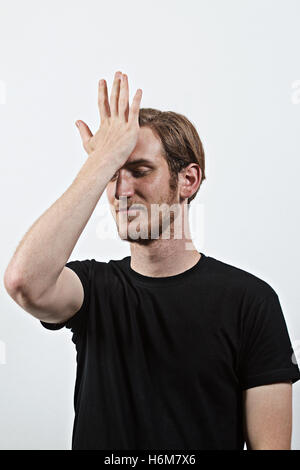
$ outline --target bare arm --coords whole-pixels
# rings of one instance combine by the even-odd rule
[[[6,270],[5,279],[5,286],[9,293],[16,291],[29,300],[38,299],[49,287],[53,286],[61,273],[77,241],[92,213],[98,201],[114,171],[114,167],[109,164],[105,164],[97,158],[89,157],[73,183],[57,201],[39,217],[26,234],[20,243]]]
[[[83,145],[89,156],[71,185],[56,202],[40,216],[27,232],[17,248],[6,270],[4,278],[5,288],[12,298],[27,311],[40,319],[53,318],[53,321],[76,312],[83,302],[83,290],[79,279],[75,273],[65,266],[76,243],[109,181],[115,173],[126,161],[136,145],[139,128],[138,120],[141,89],[136,93],[129,111],[128,102],[129,94],[127,76],[123,75],[121,82],[116,73],[109,105],[105,80],[99,82],[98,103],[101,119],[101,125],[94,137],[87,125],[81,121],[79,129]]]
[[[243,392],[244,408],[244,429],[246,444],[248,450],[290,450],[291,446],[292,424],[292,382],[283,382],[273,384],[255,387],[248,389]]]

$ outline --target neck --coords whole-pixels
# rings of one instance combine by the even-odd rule
[[[160,238],[153,240],[150,244],[146,245],[136,243],[130,243],[131,259],[131,268],[142,275],[153,277],[165,277],[179,274],[191,268],[198,262],[201,256],[191,240],[188,229],[188,235],[181,239],[164,239]]]

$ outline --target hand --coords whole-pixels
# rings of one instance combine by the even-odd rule
[[[95,156],[101,158],[108,158],[114,162],[119,169],[124,164],[134,149],[137,143],[139,128],[139,112],[142,93],[141,89],[137,90],[129,110],[129,94],[128,79],[127,75],[117,71],[115,74],[109,104],[107,90],[107,85],[105,80],[100,80],[98,86],[98,104],[101,122],[100,127],[94,136],[88,126],[82,121],[75,121],[80,133],[84,148],[89,156]]]

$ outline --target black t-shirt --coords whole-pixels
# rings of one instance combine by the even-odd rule
[[[243,424],[243,389],[284,381],[296,382],[300,377],[286,324],[277,294],[269,284],[248,272],[201,253],[201,258],[193,267],[177,275],[159,278],[145,276],[131,269],[129,256],[119,260],[101,262],[94,259],[68,262],[66,266],[74,270],[84,286],[84,301],[79,311],[67,322],[59,324],[40,322],[48,329],[70,328],[77,353],[77,371],[74,399],[75,417],[71,449],[104,449],[108,450],[143,449],[188,449],[205,450],[244,449]]]

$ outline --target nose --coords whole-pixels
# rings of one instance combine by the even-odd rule
[[[119,196],[124,196],[131,197],[134,193],[134,185],[133,180],[129,173],[126,169],[120,169],[117,177],[115,189],[115,197],[117,200],[121,197]]]

